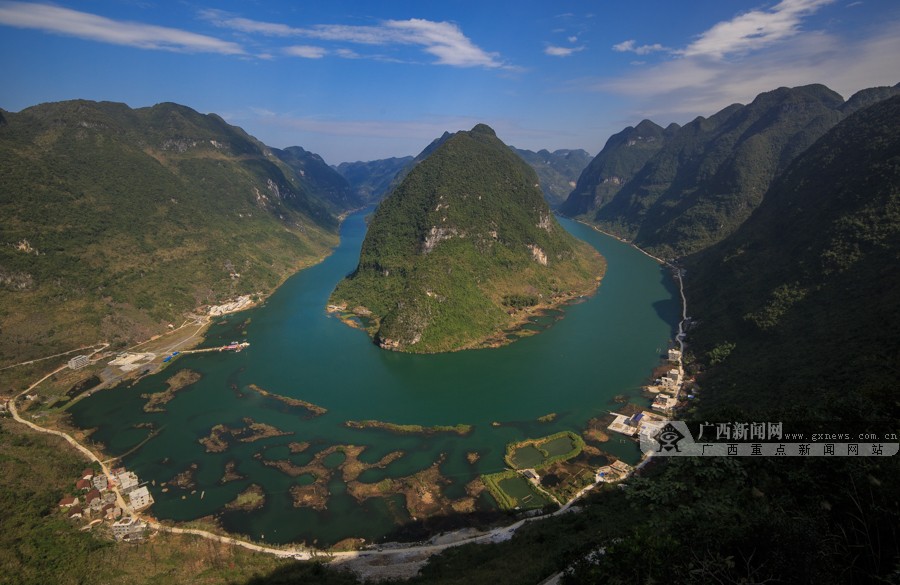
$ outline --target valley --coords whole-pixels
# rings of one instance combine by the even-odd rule
[[[216,119],[168,105],[135,114],[113,105],[67,104],[79,114],[131,120],[147,115],[209,126],[230,136],[230,173],[263,156],[288,183],[266,187],[276,202],[248,183],[259,213],[291,237],[281,266],[267,243],[250,251],[271,263],[264,277],[223,261],[229,284],[200,298],[176,300],[164,286],[133,315],[145,329],[97,328],[96,316],[116,305],[108,299],[78,315],[66,304],[66,327],[39,310],[46,285],[73,291],[64,301],[96,301],[79,282],[139,283],[114,289],[126,299],[150,290],[142,280],[74,272],[54,284],[46,276],[71,259],[50,237],[25,239],[5,252],[4,303],[26,301],[5,312],[4,330],[25,323],[7,347],[0,375],[18,421],[63,430],[93,458],[122,463],[148,483],[155,503],[144,515],[156,530],[200,534],[224,543],[239,534],[251,540],[240,545],[286,558],[310,559],[323,550],[340,559],[442,553],[413,563],[423,579],[443,569],[465,573],[470,559],[485,557],[485,572],[506,554],[547,577],[552,566],[534,554],[549,537],[577,580],[606,580],[653,550],[652,573],[678,577],[690,568],[663,553],[703,545],[709,550],[761,550],[771,575],[824,575],[849,562],[840,550],[830,551],[821,567],[787,563],[758,536],[762,525],[797,552],[821,546],[802,535],[815,529],[850,546],[874,546],[863,532],[838,534],[849,521],[890,542],[889,496],[897,481],[892,459],[802,460],[789,468],[776,460],[725,458],[643,463],[635,442],[607,430],[652,419],[644,387],[658,374],[654,393],[676,384],[677,415],[696,420],[814,420],[888,427],[897,423],[892,381],[897,289],[895,280],[898,166],[896,87],[865,90],[845,101],[820,85],[774,91],[695,124],[710,136],[685,143],[683,127],[642,123],[615,136],[587,168],[563,209],[585,224],[552,215],[532,171],[484,125],[439,138],[410,167],[377,209],[350,187],[322,159],[298,147],[273,152],[243,136]],[[774,111],[813,111],[801,134],[767,151],[772,157],[762,164],[751,147],[735,146],[733,131],[747,139],[774,100]],[[220,159],[223,143],[185,140],[145,149],[165,167]],[[719,189],[719,178],[746,175],[748,159],[768,168],[730,198]],[[859,504],[851,485],[822,482],[837,470],[850,478],[868,478],[869,501]],[[39,141],[108,140],[59,124]],[[167,254],[134,228],[111,242],[146,242],[140,254]],[[712,230],[705,219],[711,195],[731,202]],[[23,348],[26,330],[57,325],[45,344]],[[4,228],[17,238],[38,216],[20,211]],[[674,344],[680,349],[675,377],[660,364]],[[851,565],[858,575],[884,573],[883,565]],[[601,486],[603,477],[629,480],[624,491]],[[90,230],[97,217],[84,216],[66,227]],[[656,256],[675,257],[676,277]],[[716,565],[709,574],[734,575],[736,568]],[[650,527],[675,536],[661,542],[647,531]],[[67,367],[78,345],[88,358]],[[684,374],[690,378],[691,395],[679,393]],[[779,521],[784,508],[793,512],[792,525]],[[587,561],[601,545],[610,556]],[[580,513],[563,515],[577,496]],[[193,265],[200,283],[212,273]],[[725,161],[720,140],[733,143]],[[103,330],[112,336],[87,346]]]

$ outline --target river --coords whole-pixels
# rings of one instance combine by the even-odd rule
[[[359,461],[372,464],[394,450],[404,455],[384,468],[363,470],[358,480],[367,483],[407,476],[436,463],[447,483],[441,489],[450,497],[465,497],[465,485],[480,474],[502,470],[506,443],[566,430],[581,431],[588,420],[616,409],[613,396],[626,395],[641,403],[640,389],[673,337],[680,313],[677,288],[668,272],[638,250],[577,223],[561,218],[564,228],[594,246],[608,260],[607,272],[596,294],[564,309],[565,316],[538,334],[504,347],[434,355],[410,355],[381,350],[361,331],[350,328],[324,312],[328,297],[338,281],[355,268],[366,227],[364,213],[355,213],[342,223],[340,244],[326,260],[291,277],[261,306],[220,320],[207,334],[208,346],[243,338],[252,344],[242,353],[210,353],[179,357],[162,374],[143,379],[135,385],[98,393],[72,406],[73,423],[83,428],[97,428],[91,438],[102,443],[110,456],[127,452],[148,437],[150,423],[158,434],[123,459],[126,466],[148,482],[155,501],[151,513],[161,519],[190,520],[216,514],[224,528],[268,542],[304,541],[324,546],[352,536],[372,540],[392,536],[409,519],[400,496],[369,498],[361,503],[351,495],[337,470],[317,485],[330,494],[323,509],[294,506],[291,486],[312,484],[315,479],[308,473],[293,477],[263,462],[281,460],[299,467],[308,464],[318,452],[335,445],[365,446]],[[228,450],[210,454],[199,441],[217,424],[246,428],[245,417],[294,434],[246,442],[230,436]],[[403,424],[436,425],[470,424],[475,428],[470,434],[400,435],[379,429],[347,429],[346,420],[373,420]],[[142,394],[165,390],[165,380],[183,368],[202,374],[201,380],[177,393],[161,413],[144,413]],[[253,482],[265,490],[265,506],[254,511],[222,511],[224,505]],[[247,389],[251,383],[277,394],[301,399],[329,409],[325,415],[315,416]],[[614,437],[601,449],[632,462],[639,456],[635,443]],[[195,464],[192,488],[160,487]],[[241,479],[221,481],[229,461]],[[478,510],[494,507],[486,492],[477,499]],[[341,455],[331,455],[323,461],[330,470],[341,464]],[[291,452],[292,443],[310,443],[302,452]],[[558,413],[552,422],[537,422],[539,416]],[[469,453],[479,454],[476,463],[466,460]]]

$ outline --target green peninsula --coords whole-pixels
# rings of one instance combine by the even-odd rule
[[[358,316],[377,344],[386,349],[424,353],[506,344],[511,338],[506,333],[536,312],[593,292],[606,266],[598,253],[566,232],[554,218],[542,196],[536,173],[507,147],[487,125],[478,124],[471,131],[452,134],[414,168],[375,212],[361,251],[358,269],[338,285],[330,300],[331,311],[340,311],[346,316]]]

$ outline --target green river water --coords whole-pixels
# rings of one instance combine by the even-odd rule
[[[326,260],[289,278],[261,307],[227,317],[209,330],[206,346],[243,338],[252,345],[241,353],[218,352],[179,357],[162,374],[145,378],[135,385],[101,392],[72,406],[73,423],[83,428],[97,428],[91,439],[101,442],[110,456],[128,452],[148,436],[147,422],[159,430],[157,435],[124,458],[124,464],[147,482],[156,501],[151,511],[158,519],[191,520],[215,514],[226,529],[269,542],[304,541],[324,546],[352,536],[374,540],[392,536],[407,519],[401,496],[356,502],[337,472],[328,483],[327,510],[294,507],[290,487],[312,481],[307,475],[294,478],[263,464],[261,458],[307,464],[315,453],[336,444],[366,446],[359,460],[372,463],[394,450],[405,454],[384,469],[365,470],[359,479],[370,484],[388,477],[403,477],[427,468],[445,454],[440,470],[450,483],[441,488],[450,497],[463,497],[465,484],[481,474],[502,470],[506,443],[568,430],[580,433],[588,420],[616,409],[612,397],[624,393],[641,403],[640,390],[674,334],[680,310],[677,290],[668,272],[638,250],[574,222],[560,219],[565,229],[596,247],[608,261],[607,273],[595,296],[565,308],[565,316],[540,333],[504,347],[434,355],[410,355],[381,350],[361,331],[350,328],[324,312],[328,297],[338,281],[355,268],[366,226],[362,212],[343,221],[340,244]],[[199,442],[217,423],[240,428],[244,416],[294,434],[246,443],[233,440],[225,453],[208,453]],[[402,424],[475,426],[471,434],[399,435],[384,430],[346,428],[344,421],[372,419]],[[177,393],[161,413],[144,413],[142,394],[166,389],[165,380],[182,368],[202,374],[198,382]],[[254,512],[221,510],[252,482],[264,488],[266,504]],[[246,390],[249,384],[328,408],[327,414],[310,418],[305,411]],[[195,463],[195,494],[174,487],[164,493],[158,484],[168,481]],[[639,456],[635,443],[614,437],[602,449],[632,462]],[[222,483],[223,470],[230,461],[244,479]],[[302,453],[290,454],[289,442],[308,442],[312,445]],[[478,501],[479,509],[492,509],[494,503],[485,492]],[[326,465],[340,465],[341,455],[327,456]],[[553,422],[537,422],[538,416],[558,413]],[[481,455],[474,465],[465,460],[470,451]]]

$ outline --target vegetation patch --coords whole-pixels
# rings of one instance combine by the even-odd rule
[[[262,487],[256,484],[251,484],[232,501],[225,505],[225,509],[230,510],[236,510],[251,511],[261,508],[265,503],[265,493]]]
[[[168,403],[174,398],[177,392],[199,381],[202,377],[199,373],[185,369],[178,372],[165,381],[169,388],[161,392],[141,394],[141,398],[148,399],[143,408],[144,412],[152,413],[165,412],[165,410],[161,405]]]
[[[315,454],[311,461],[305,465],[298,465],[287,459],[277,460],[265,460],[257,453],[257,458],[261,459],[263,464],[276,469],[298,481],[290,490],[295,507],[309,507],[319,510],[325,509],[330,495],[328,485],[335,473],[340,472],[343,481],[349,484],[356,481],[360,474],[368,469],[383,468],[404,455],[402,451],[396,451],[389,453],[376,462],[368,463],[359,460],[359,457],[366,447],[353,445],[332,445]],[[305,478],[311,478],[310,482],[306,483]]]
[[[384,497],[396,494],[403,495],[408,513],[414,519],[423,519],[438,516],[445,516],[454,513],[468,513],[474,511],[476,498],[482,488],[472,482],[467,487],[466,497],[455,499],[448,498],[443,492],[442,486],[451,482],[442,475],[439,468],[445,459],[443,455],[428,468],[412,475],[399,478],[388,478],[376,483],[366,483],[355,481],[348,483],[348,493],[361,502],[372,497]]]
[[[226,451],[229,446],[229,438],[233,438],[246,443],[254,442],[262,439],[280,436],[293,435],[292,431],[283,431],[271,425],[264,423],[260,423],[249,417],[243,419],[244,427],[232,428],[223,424],[216,425],[210,429],[210,434],[198,440],[209,453],[218,453]]]
[[[189,467],[175,476],[163,485],[168,485],[176,487],[183,490],[193,489],[196,487],[195,476],[199,464],[192,463]]]
[[[228,461],[225,466],[225,469],[222,478],[220,479],[220,483],[228,483],[228,482],[240,480],[246,477],[237,472],[237,465],[235,461]]]
[[[254,384],[249,384],[247,388],[265,397],[271,398],[293,407],[300,407],[309,411],[314,416],[318,416],[327,413],[327,409],[309,402],[299,399],[276,394],[268,391]]]
[[[473,426],[466,424],[459,424],[451,426],[439,425],[435,426],[409,425],[392,423],[374,420],[366,420],[362,421],[345,421],[345,426],[356,429],[377,428],[401,434],[418,434],[427,435],[439,433],[454,433],[460,435],[466,435],[473,430]]]

